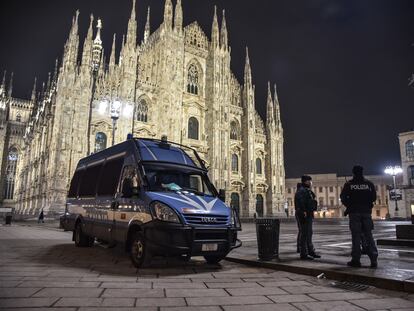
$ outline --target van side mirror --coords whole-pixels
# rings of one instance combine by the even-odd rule
[[[218,198],[224,202],[225,202],[226,196],[225,190],[224,189],[220,189],[219,192]]]

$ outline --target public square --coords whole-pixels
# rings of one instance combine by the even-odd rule
[[[414,294],[380,289],[370,286],[361,287],[357,290],[344,290],[332,280],[268,269],[257,268],[224,261],[219,265],[208,265],[200,258],[195,258],[188,262],[178,259],[155,259],[151,267],[138,270],[132,267],[129,258],[120,246],[108,248],[97,245],[91,248],[76,248],[71,240],[71,233],[56,228],[56,222],[41,224],[27,222],[0,226],[0,308],[7,310],[138,310],[314,310],[414,310]],[[315,243],[323,256],[321,260],[327,260],[336,252],[347,252],[347,230],[345,222],[315,224]],[[293,256],[290,250],[294,244],[291,240],[295,238],[295,223],[282,223],[280,255],[287,258]],[[254,249],[255,233],[253,224],[244,224],[244,230],[240,235],[245,245],[229,255],[234,256]],[[380,247],[380,258],[395,256],[396,262],[412,267],[413,252],[408,250],[385,250]],[[385,223],[380,235],[392,236],[393,226]],[[339,244],[339,249],[331,244]]]

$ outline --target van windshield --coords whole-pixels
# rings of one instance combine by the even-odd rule
[[[205,174],[201,172],[189,169],[175,168],[168,166],[163,167],[162,165],[144,164],[145,174],[147,178],[150,191],[165,192],[171,191],[178,192],[186,192],[193,193],[197,195],[202,195],[213,196],[214,191]]]

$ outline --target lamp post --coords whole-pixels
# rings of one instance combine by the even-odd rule
[[[394,195],[395,205],[395,209],[396,213],[399,209],[398,208],[398,203],[396,189],[397,189],[396,184],[396,176],[402,173],[402,168],[399,166],[388,166],[390,167],[386,167],[385,172],[384,170],[385,174],[389,175],[393,177],[393,185]]]
[[[120,114],[122,104],[118,99],[114,99],[116,100],[111,101],[110,111],[110,115],[112,120],[112,145],[116,144],[115,143],[115,140],[116,124]]]

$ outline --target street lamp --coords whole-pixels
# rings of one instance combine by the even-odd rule
[[[116,127],[116,123],[119,118],[120,113],[122,104],[118,99],[116,99],[111,102],[110,110],[110,114],[112,121],[112,145],[114,145],[115,141],[115,135]]]
[[[402,173],[403,172],[401,167],[399,166],[389,166],[384,170],[385,174],[390,175],[393,177],[393,185],[394,193],[395,207],[395,211],[398,211],[398,203],[396,189],[396,176]]]

